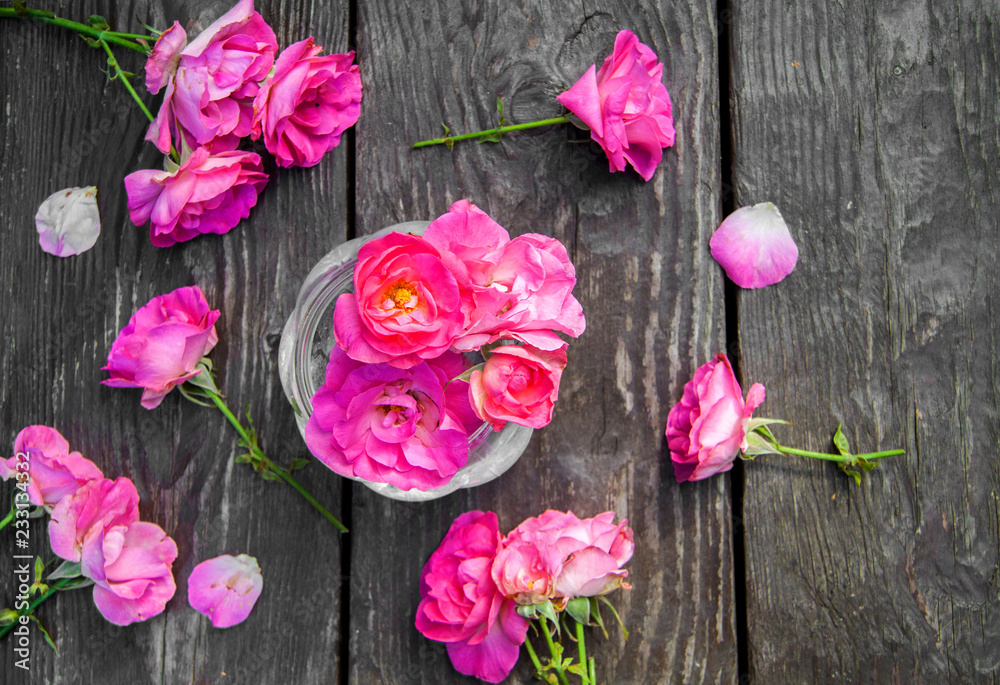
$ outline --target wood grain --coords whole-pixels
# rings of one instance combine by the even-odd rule
[[[152,247],[145,232],[128,221],[122,178],[129,172],[163,163],[153,148],[143,142],[146,121],[121,87],[101,74],[106,60],[70,33],[57,28],[7,19],[0,21],[0,38],[5,54],[0,70],[0,91],[6,112],[0,167],[0,221],[5,237],[0,254],[0,277],[9,289],[9,300],[0,310],[0,328],[7,343],[0,354],[4,454],[20,428],[33,422],[53,425],[109,475],[132,477],[140,493],[142,518],[160,524],[178,543],[180,554],[173,567],[179,589],[163,616],[121,629],[100,617],[87,590],[64,594],[46,603],[40,615],[60,646],[58,657],[34,637],[30,678],[17,677],[16,682],[79,683],[336,682],[340,671],[340,537],[291,489],[262,481],[246,466],[234,465],[235,434],[220,414],[171,396],[151,413],[139,407],[139,393],[99,386],[108,349],[135,309],[153,296],[196,283],[221,312],[219,345],[212,354],[232,408],[251,407],[264,449],[282,464],[306,452],[275,372],[278,339],[301,282],[315,260],[346,238],[346,153],[342,146],[315,168],[276,172],[249,219],[224,237],[209,236],[164,250]],[[186,578],[196,563],[225,552],[256,555],[265,575],[265,590],[249,620],[237,627],[218,631],[187,605]],[[69,185],[98,185],[103,232],[96,246],[84,255],[61,260],[39,250],[32,215],[49,193]],[[228,1],[200,2],[72,3],[72,7],[42,6],[79,21],[99,12],[119,30],[141,31],[138,21],[163,28],[176,18],[194,34],[232,6]],[[280,45],[312,35],[327,49],[347,50],[349,9],[346,2],[258,1],[256,7],[277,30]],[[341,480],[314,465],[302,473],[303,484],[338,515]],[[9,641],[0,650],[0,674],[14,674]],[[123,65],[141,75],[142,57],[119,53]],[[33,527],[35,552],[47,551],[43,524]],[[0,574],[10,575],[10,554],[0,556]],[[10,584],[4,582],[2,601],[11,606]]]
[[[551,506],[589,517],[609,508],[630,519],[637,533],[631,592],[615,597],[633,637],[625,644],[616,630],[609,641],[596,640],[602,682],[733,682],[737,672],[727,480],[678,487],[664,453],[662,431],[669,403],[679,397],[684,378],[722,345],[722,281],[707,254],[707,237],[718,221],[718,101],[714,3],[679,3],[641,8],[631,3],[495,3],[439,1],[406,4],[377,0],[359,3],[358,49],[367,98],[357,132],[357,226],[362,235],[399,221],[435,218],[460,198],[475,202],[514,234],[541,232],[566,242],[580,277],[576,291],[588,318],[588,331],[572,344],[553,423],[537,434],[516,467],[493,483],[422,505],[393,502],[354,486],[350,623],[351,681],[361,683],[441,683],[470,681],[452,670],[443,645],[423,639],[413,626],[420,570],[456,515],[475,508],[497,511],[503,531]],[[675,102],[679,141],[648,185],[633,173],[609,174],[605,157],[593,143],[567,144],[582,135],[566,126],[511,135],[498,145],[468,144],[411,151],[410,142],[439,135],[443,121],[456,133],[493,126],[497,95],[502,95],[513,123],[558,115],[555,96],[610,51],[616,32],[631,28],[666,61],[665,81]],[[509,681],[529,682],[531,666],[525,656]]]
[[[904,446],[907,456],[884,463],[857,487],[833,466],[768,458],[747,466],[745,498],[748,636],[753,682],[997,682],[1000,678],[1000,499],[1000,457],[997,280],[1000,111],[996,99],[999,49],[997,5],[989,2],[903,2],[734,3],[733,81],[737,195],[740,206],[770,199],[780,207],[800,248],[799,265],[779,286],[740,294],[739,311],[743,381],[767,384],[769,396],[760,413],[791,420],[778,437],[788,444],[825,449],[839,421],[857,451]]]

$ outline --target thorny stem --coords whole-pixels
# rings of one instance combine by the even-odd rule
[[[781,452],[785,454],[819,459],[841,463],[852,462],[860,458],[868,461],[905,454],[905,450],[901,449],[897,449],[863,454],[841,455],[822,453],[788,447],[775,443],[774,447]]]
[[[477,132],[425,140],[413,143],[413,149],[442,144],[447,145],[456,142],[492,136],[505,133],[539,127],[571,122],[567,116],[558,117],[519,124],[503,126]]]
[[[562,667],[561,657],[557,654],[553,640],[549,630],[547,621],[543,616],[539,616],[539,621],[541,625],[543,634],[550,651],[552,658],[553,667],[557,674],[560,681],[565,685],[570,685],[567,677]]]
[[[108,63],[115,71],[119,79],[136,102],[149,121],[153,123],[154,117],[135,91],[127,76],[121,68],[105,38],[101,38],[99,41],[108,56]]]
[[[126,34],[98,29],[88,25],[57,17],[50,12],[34,9],[19,10],[14,7],[2,7],[0,11],[0,18],[17,18],[26,17],[65,28],[100,41],[104,41],[122,46],[145,55],[149,53],[147,48],[128,38],[140,38],[155,40],[152,36],[140,36],[136,34]]]

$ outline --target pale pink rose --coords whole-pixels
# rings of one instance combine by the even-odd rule
[[[663,65],[649,47],[641,43],[632,31],[624,30],[617,35],[613,52],[604,62],[600,70],[593,66],[568,90],[557,96],[558,101],[590,127],[592,138],[601,146],[608,158],[611,172],[624,170],[628,162],[648,182],[662,159],[662,149],[673,145],[675,138],[670,97],[662,81]]]
[[[450,352],[407,369],[401,369],[385,364],[367,364],[352,359],[336,345],[331,352],[324,383],[312,398],[313,412],[306,425],[305,438],[310,451],[329,468],[342,475],[391,484],[403,490],[415,489],[424,491],[447,484],[468,459],[468,434],[478,423],[468,425],[469,420],[474,421],[463,382],[455,381],[446,392],[445,385],[465,370],[462,356]]]
[[[83,541],[81,559],[82,574],[95,582],[93,597],[98,609],[107,620],[118,625],[126,625],[151,618],[163,612],[167,603],[174,595],[176,587],[171,568],[178,552],[176,544],[158,525],[139,521],[126,524],[109,523],[103,526],[94,524]]]
[[[549,599],[562,603],[576,597],[588,597],[606,594],[619,587],[629,587],[623,582],[629,573],[623,567],[631,558],[634,550],[633,533],[626,520],[616,525],[614,512],[606,512],[592,518],[579,519],[571,512],[549,510],[539,516],[527,519],[502,540],[491,570],[494,581],[503,593],[521,604],[533,604]]]
[[[205,233],[225,234],[248,216],[268,180],[267,174],[263,172],[260,156],[252,152],[230,151],[211,153],[207,148],[198,148],[174,171],[140,170],[128,175],[125,180],[130,218],[137,227],[150,222],[150,240],[156,247],[168,247],[178,242],[186,241]]]
[[[194,609],[210,618],[213,626],[219,628],[229,627],[240,623],[248,617],[262,591],[263,581],[260,568],[255,558],[244,554],[236,556],[222,555],[199,563],[193,570],[188,580],[188,601]]]
[[[30,502],[37,506],[43,506],[50,510],[64,498],[72,495],[84,485],[93,480],[103,478],[103,474],[97,466],[78,452],[70,452],[68,442],[57,430],[43,425],[33,425],[22,429],[16,437],[14,447],[15,456],[5,460],[0,459],[0,475],[5,481],[12,477],[20,479],[20,474],[27,473],[27,493]],[[27,466],[27,471],[17,469],[19,462]],[[17,454],[23,454],[27,457],[26,461],[19,460]]]
[[[748,289],[764,287],[781,281],[794,269],[798,255],[797,247],[790,235],[788,227],[774,203],[766,202],[736,210],[725,219],[710,239],[711,254],[724,269],[729,278],[740,287]]]
[[[186,33],[178,22],[174,21],[173,25],[163,32],[157,39],[145,65],[147,90],[154,94],[159,92],[167,83],[176,70],[181,57],[181,52],[186,45],[187,39]]]
[[[198,286],[180,288],[167,294],[155,297],[137,311],[119,334],[110,351],[107,364],[102,370],[110,371],[110,378],[101,382],[112,387],[144,387],[141,403],[147,409],[154,409],[174,387],[198,375],[197,363],[219,342],[214,325],[220,315],[219,310],[211,310],[204,295]]]
[[[353,276],[354,292],[339,295],[334,312],[334,330],[337,343],[351,358],[368,363],[386,362],[400,368],[407,368],[443,354],[463,331],[466,321],[460,284],[445,261],[448,257],[420,236],[394,232],[366,243],[360,250]]]
[[[469,396],[476,413],[482,420],[490,422],[495,431],[502,430],[507,420],[533,428],[541,428],[551,422],[554,404],[557,399],[561,374],[567,362],[566,345],[553,351],[542,350],[529,345],[503,344],[493,349],[481,370],[477,369],[471,373],[469,385]]]
[[[53,552],[64,559],[74,562],[81,561],[82,551],[92,531],[102,531],[106,528],[126,528],[138,520],[138,494],[132,481],[126,478],[110,479],[102,478],[90,481],[78,489],[73,495],[63,498],[53,509],[48,529],[50,542]]]
[[[747,448],[746,434],[752,412],[765,400],[765,389],[761,384],[753,383],[744,403],[741,389],[726,355],[719,353],[713,360],[698,368],[692,380],[685,385],[682,399],[670,410],[666,426],[666,438],[674,465],[675,476],[678,482],[700,480],[730,469],[740,450]]]
[[[516,613],[516,604],[500,592],[491,577],[491,569],[500,538],[496,514],[491,512],[471,511],[456,518],[444,539],[423,568],[420,584],[421,599],[416,616],[416,628],[427,638],[446,643],[449,656],[454,666],[460,672],[496,684],[506,678],[517,662],[520,647],[527,635],[528,621]]]
[[[356,123],[359,116],[362,87],[358,66],[353,63],[355,53],[320,55],[321,47],[314,46],[312,37],[285,48],[276,61],[274,74],[263,83],[253,103],[252,138],[263,138],[265,145],[280,166],[312,166],[318,163],[324,154],[337,146],[344,131]]]
[[[555,350],[564,344],[554,330],[576,337],[585,330],[585,320],[581,305],[572,294],[576,281],[575,270],[563,245],[557,240],[538,234],[525,234],[510,241],[509,234],[483,211],[465,199],[453,204],[446,213],[430,224],[424,234],[425,239],[439,249],[462,287],[464,308],[470,312],[470,323],[453,344],[454,349],[469,351],[504,337],[518,339],[543,349]]]
[[[179,151],[185,145],[192,148],[223,138],[233,142],[251,133],[252,101],[259,89],[259,82],[266,78],[273,65],[277,47],[274,32],[253,8],[253,0],[240,0],[237,5],[201,33],[175,57],[176,46],[182,39],[181,34],[171,35],[158,56],[154,45],[153,83],[157,91],[163,84],[163,72],[167,74],[164,100],[156,118],[151,124],[145,138],[167,155],[170,151],[172,142]]]

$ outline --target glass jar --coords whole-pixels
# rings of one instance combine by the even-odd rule
[[[353,291],[353,272],[361,246],[371,240],[393,231],[421,235],[429,224],[426,220],[393,225],[375,234],[348,241],[334,249],[320,260],[307,276],[298,294],[296,305],[283,330],[279,350],[279,374],[284,392],[295,411],[298,428],[304,437],[305,426],[312,412],[311,399],[325,379],[325,370],[334,341],[333,328],[333,312],[338,295]],[[351,477],[383,496],[402,501],[425,501],[440,498],[458,489],[478,486],[497,478],[514,464],[526,448],[533,431],[527,427],[508,422],[502,431],[494,431],[488,423],[483,423],[469,438],[469,460],[446,485],[426,491],[402,490],[390,484],[372,482],[356,477]]]

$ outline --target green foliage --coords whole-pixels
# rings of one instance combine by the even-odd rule
[[[58,649],[55,644],[49,633],[41,623],[34,615],[30,616],[30,620],[34,622],[37,626],[43,635],[46,642],[55,652],[58,656]]]

